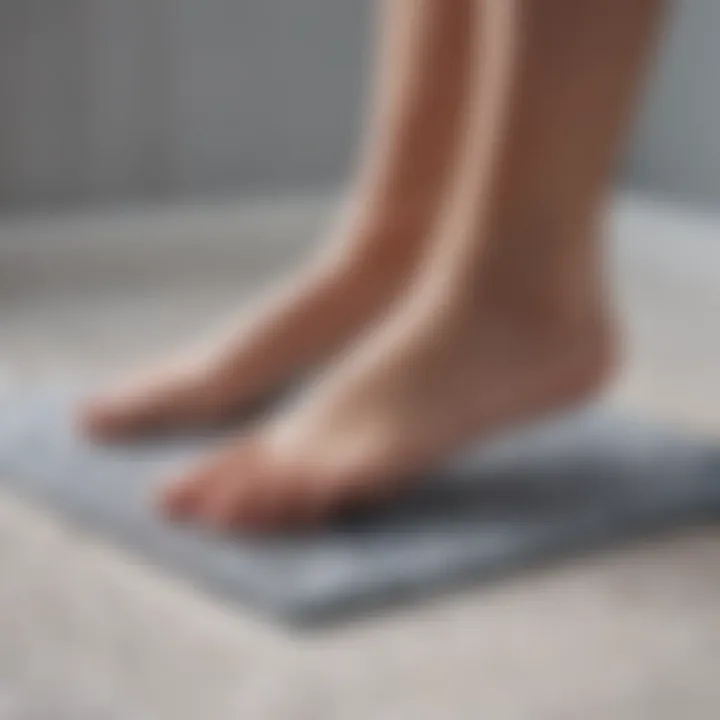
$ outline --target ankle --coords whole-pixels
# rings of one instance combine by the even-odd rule
[[[485,307],[492,307],[521,321],[541,327],[566,329],[573,326],[581,328],[603,323],[598,319],[606,316],[606,293],[600,231],[591,220],[580,222],[561,221],[557,219],[536,217],[536,222],[529,224],[516,219],[501,232],[494,233],[475,268],[469,266],[466,279],[475,289],[476,302]]]

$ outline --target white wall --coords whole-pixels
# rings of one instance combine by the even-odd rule
[[[633,184],[659,192],[671,194],[709,204],[720,205],[720,43],[717,36],[720,31],[720,0],[676,0],[659,64],[630,151],[627,168],[628,177]]]
[[[90,200],[107,200],[241,191],[262,192],[307,184],[321,187],[341,176],[356,133],[366,35],[364,28],[372,3],[361,0],[0,0],[0,207],[9,208]]]
[[[83,201],[106,201],[239,192],[257,193],[330,185],[342,176],[357,133],[365,47],[372,6],[371,0],[0,0],[0,209]],[[685,0],[676,3],[677,15],[626,165],[626,176],[637,186],[720,203],[720,48],[715,40],[720,23],[719,0]]]

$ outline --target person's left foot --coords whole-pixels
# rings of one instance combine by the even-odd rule
[[[361,220],[339,233],[334,244],[259,301],[252,303],[224,335],[158,364],[88,399],[78,410],[78,421],[83,432],[93,439],[107,441],[122,440],[152,433],[198,428],[223,421],[238,413],[242,414],[343,349],[361,330],[378,317],[402,290],[420,250],[422,236],[415,232],[416,223],[391,217],[384,220]]]
[[[301,402],[276,421],[230,443],[165,489],[160,502],[170,517],[195,519],[222,528],[268,529],[322,520],[351,504],[373,502],[395,492],[412,474],[426,470],[472,439],[482,439],[503,428],[581,401],[600,387],[611,369],[610,332],[603,321],[537,323],[501,308],[440,307],[421,298],[402,309],[322,381]]]

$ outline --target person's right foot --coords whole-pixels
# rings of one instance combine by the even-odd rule
[[[262,399],[317,363],[336,353],[391,302],[409,274],[417,248],[413,244],[414,239],[402,237],[400,228],[394,227],[394,233],[382,238],[378,233],[359,238],[343,258],[321,263],[295,278],[256,307],[252,307],[227,336],[194,352],[161,363],[86,401],[80,409],[80,423],[82,430],[95,439],[112,440],[153,432],[201,425],[219,421]]]
[[[172,518],[201,521],[223,530],[275,530],[324,521],[355,505],[383,502],[471,441],[484,441],[505,430],[586,401],[603,386],[613,367],[613,331],[605,318],[572,306],[552,317],[537,315],[538,302],[523,289],[511,289],[513,303],[467,302],[468,294],[433,293],[425,286],[363,340],[298,401],[260,426],[215,450],[169,485],[160,496],[162,509]]]

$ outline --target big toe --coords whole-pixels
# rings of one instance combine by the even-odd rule
[[[92,438],[109,440],[144,434],[190,423],[208,421],[216,400],[211,385],[201,373],[180,372],[169,369],[146,376],[90,398],[81,406],[78,419],[81,429]]]
[[[79,424],[83,432],[93,438],[106,440],[117,439],[146,431],[169,414],[168,402],[151,393],[144,394],[129,392],[94,396],[87,400],[81,405],[78,415]]]
[[[161,511],[171,519],[192,519],[219,529],[228,529],[236,527],[254,527],[259,525],[265,489],[261,481],[262,467],[250,443],[240,441],[219,450],[202,460],[194,467],[186,471],[162,488],[158,500]]]
[[[320,492],[321,487],[295,464],[279,463],[256,438],[245,438],[223,449],[201,462],[198,466],[164,488],[160,496],[160,508],[172,518],[192,519],[220,530],[244,530],[254,532],[265,532],[314,524],[320,517],[325,493]]]

